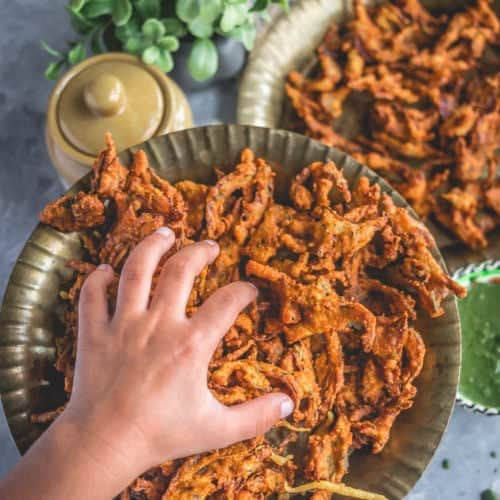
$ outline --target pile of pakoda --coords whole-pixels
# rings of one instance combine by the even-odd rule
[[[75,274],[61,295],[65,305],[65,334],[57,338],[56,369],[64,374],[66,394],[71,394],[76,350],[78,295],[87,276],[100,262],[112,265],[116,279],[107,292],[113,309],[120,270],[132,247],[160,226],[170,226],[178,236],[175,251],[200,239],[217,239],[221,251],[215,262],[204,269],[195,283],[186,312],[189,316],[218,288],[239,279],[252,281],[259,289],[258,299],[240,314],[217,348],[209,365],[208,386],[218,400],[229,406],[274,391],[286,391],[296,403],[290,419],[281,421],[266,435],[220,450],[162,464],[136,479],[121,496],[122,500],[208,498],[261,499],[277,494],[312,492],[313,499],[330,498],[332,493],[374,499],[383,497],[344,486],[341,481],[348,470],[348,454],[365,446],[377,454],[384,448],[398,413],[411,407],[416,391],[414,382],[424,364],[425,344],[413,324],[420,313],[436,318],[444,313],[441,304],[450,292],[463,297],[465,290],[449,278],[431,255],[432,238],[424,226],[363,176],[352,189],[333,161],[311,163],[298,173],[289,188],[289,204],[278,204],[274,198],[275,172],[265,160],[256,158],[250,149],[243,150],[239,164],[226,173],[215,168],[216,182],[210,186],[186,180],[173,185],[150,170],[145,153],[138,150],[129,169],[120,163],[109,135],[106,149],[94,163],[90,191],[64,196],[43,209],[40,220],[63,232],[78,231],[87,254],[85,261],[68,262]],[[32,417],[35,422],[47,422],[63,411],[59,409]]]
[[[309,78],[296,71],[289,73],[286,92],[299,120],[291,126],[314,138],[348,152],[360,162],[381,173],[406,199],[423,219],[428,216],[474,250],[487,246],[487,234],[500,225],[500,179],[497,173],[500,132],[500,20],[490,6],[490,0],[476,0],[470,7],[454,14],[431,15],[417,0],[395,0],[368,9],[361,0],[353,0],[355,18],[342,26],[332,25],[317,50],[319,64],[316,72]],[[358,125],[366,124],[363,130],[352,133],[352,116],[357,116]]]

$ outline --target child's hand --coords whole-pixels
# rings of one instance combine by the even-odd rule
[[[132,477],[163,461],[217,448],[264,433],[278,420],[287,416],[293,409],[293,402],[285,394],[273,393],[241,405],[226,408],[214,398],[207,388],[207,366],[218,343],[231,326],[241,310],[256,297],[257,291],[251,283],[237,282],[220,289],[212,295],[192,317],[186,318],[185,310],[194,280],[199,272],[216,258],[219,250],[216,243],[209,241],[196,243],[185,247],[167,261],[151,302],[148,306],[152,277],[161,257],[174,244],[174,235],[168,228],[162,228],[138,245],[127,260],[120,279],[116,311],[112,318],[108,313],[106,291],[113,274],[110,267],[100,267],[87,278],[80,295],[78,350],[73,392],[67,408],[60,419],[81,430],[88,438],[88,447],[98,442],[100,456],[109,456],[109,467],[121,467]]]

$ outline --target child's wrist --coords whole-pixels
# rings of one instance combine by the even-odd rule
[[[119,426],[114,425],[110,422],[102,421],[97,415],[83,418],[69,411],[63,413],[52,426],[56,442],[65,448],[69,447],[74,450],[76,464],[88,473],[90,477],[99,477],[105,484],[107,490],[112,491],[114,496],[128,485],[131,480],[144,471],[138,462],[136,453],[124,454],[120,445],[123,436]],[[113,426],[113,433],[109,432]]]

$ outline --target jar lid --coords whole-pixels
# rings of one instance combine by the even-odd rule
[[[106,132],[111,132],[119,151],[145,141],[158,134],[168,130],[176,111],[174,107],[176,99],[168,78],[152,66],[144,64],[136,57],[121,53],[108,53],[90,58],[72,68],[58,81],[50,99],[47,119],[50,132],[60,147],[72,157],[89,165],[102,148],[103,138]]]

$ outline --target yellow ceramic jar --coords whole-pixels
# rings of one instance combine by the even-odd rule
[[[71,185],[88,172],[98,152],[102,149],[105,131],[111,132],[120,151],[158,135],[192,126],[192,114],[185,95],[175,82],[153,66],[147,65],[134,56],[121,53],[106,53],[86,60],[70,69],[57,83],[50,97],[47,114],[46,143],[53,164],[67,186]]]

